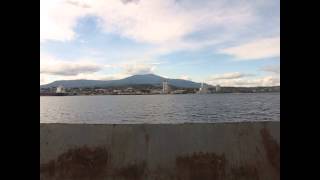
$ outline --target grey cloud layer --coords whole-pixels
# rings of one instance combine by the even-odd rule
[[[236,72],[234,73],[228,73],[217,75],[212,76],[208,79],[213,80],[218,80],[233,79],[237,79],[245,77],[254,76],[253,74],[247,74]]]
[[[278,65],[266,66],[261,68],[262,71],[271,72],[271,73],[280,74],[280,64]]]
[[[278,76],[271,76],[257,77],[256,75],[252,74],[247,74],[236,72],[231,72],[233,73],[229,73],[214,75],[212,76],[207,79],[207,83],[214,85],[218,84],[224,86],[240,86],[244,87],[257,86],[276,86],[280,85],[280,77]]]
[[[76,64],[64,63],[60,63],[62,64],[51,65],[53,66],[48,66],[41,68],[40,73],[55,75],[66,76],[74,76],[79,74],[92,73],[97,72],[101,70],[101,68],[99,65],[93,64]]]
[[[68,0],[65,2],[68,4],[82,8],[89,8],[91,7],[87,4],[81,3],[76,1]]]
[[[155,66],[151,65],[143,64],[126,64],[128,65],[124,65],[125,73],[129,75],[142,74],[149,74],[154,72]]]

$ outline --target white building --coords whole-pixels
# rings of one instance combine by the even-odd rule
[[[216,88],[216,92],[220,92],[221,90],[221,89],[220,85],[216,85],[215,90]]]
[[[209,92],[207,84],[203,83],[202,83],[200,88],[199,89],[198,93],[201,94],[208,94]]]
[[[57,93],[65,93],[65,88],[61,85],[57,87],[56,92]]]
[[[152,91],[151,89],[151,94],[162,94],[163,90],[161,89],[153,89]]]
[[[162,92],[163,94],[167,94],[170,93],[170,88],[168,84],[168,81],[166,80],[164,80],[162,84],[163,85]]]
[[[176,90],[170,93],[175,94],[181,94],[185,93],[185,90],[181,89],[177,89],[179,90]]]

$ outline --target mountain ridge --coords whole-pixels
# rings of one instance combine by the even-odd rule
[[[157,85],[161,85],[161,83],[165,80],[167,80],[169,85],[170,85],[182,88],[199,88],[201,84],[202,83],[199,83],[187,80],[179,79],[175,79],[165,78],[161,76],[153,74],[142,74],[138,75],[134,75],[124,78],[117,80],[88,80],[84,79],[74,80],[63,80],[55,81],[51,83],[43,85],[40,85],[40,88],[47,88],[60,86],[60,85],[65,87],[66,88],[74,88],[95,87],[112,87],[119,86],[140,85],[144,84]]]

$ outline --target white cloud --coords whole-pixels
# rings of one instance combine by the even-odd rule
[[[91,7],[87,4],[86,3],[86,2],[79,0],[66,0],[65,2],[68,4],[78,7],[83,8],[89,8]]]
[[[243,4],[239,6],[221,1],[211,2],[200,8],[193,8],[193,6],[184,6],[176,1],[172,0],[147,0],[133,1],[134,3],[119,1],[121,0],[107,0],[103,1],[95,0],[43,0],[41,3],[40,12],[41,16],[40,21],[40,40],[58,40],[63,41],[72,39],[75,35],[73,29],[76,24],[78,19],[86,15],[92,15],[99,18],[100,26],[107,32],[116,33],[140,42],[145,42],[155,44],[179,42],[182,38],[191,33],[207,28],[215,29],[222,28],[234,29],[250,23],[254,20],[253,12],[248,4]]]
[[[40,85],[51,83],[51,82],[59,80],[77,80],[81,79],[92,80],[112,80],[121,79],[127,77],[127,75],[125,74],[120,73],[108,74],[92,73],[90,74],[79,74],[75,76],[66,76],[56,75],[44,74],[40,74]]]
[[[48,40],[52,40],[65,41],[71,40],[75,37],[75,33],[73,29],[75,26],[79,18],[89,14],[90,12],[88,7],[82,2],[78,0],[71,1],[69,0],[41,0],[40,3],[40,42],[44,42]]]
[[[229,73],[217,75],[210,76],[206,81],[208,84],[216,85],[218,84],[222,86],[235,86],[244,87],[263,86],[276,86],[280,85],[280,77],[275,75],[271,76],[256,77],[253,75],[247,74],[243,74],[236,72],[234,73]]]
[[[270,72],[276,74],[280,74],[280,64],[276,65],[273,65],[265,66],[260,69],[263,71]]]
[[[266,38],[255,40],[254,41],[239,45],[239,46],[230,47],[220,50],[221,53],[227,54],[233,56],[237,59],[244,60],[251,60],[258,59],[275,57],[279,57],[280,55],[280,37],[273,37],[271,38]]]
[[[40,85],[48,83],[48,79],[47,81],[46,77],[42,76],[40,76]]]
[[[92,63],[88,62],[78,62],[74,63],[68,62],[61,62],[55,61],[54,63],[44,64],[43,63],[40,69],[40,73],[47,74],[55,75],[68,76],[74,76],[80,74],[84,74],[93,73],[101,70],[101,67],[97,64]]]
[[[186,75],[182,75],[178,78],[180,79],[187,80],[191,81],[192,79],[188,76]]]
[[[70,61],[65,61],[59,60],[51,56],[43,54],[41,54],[40,57],[40,74],[46,74],[64,76],[75,76],[79,74],[88,74],[100,71],[105,66],[94,63],[92,61],[86,60],[87,61],[82,60],[74,62]]]
[[[129,64],[125,64],[121,65],[123,69],[124,67],[125,72],[124,73],[128,75],[145,74],[149,74],[154,73],[155,67],[154,65],[146,64],[140,64],[133,63]]]
[[[233,86],[246,87],[265,86],[279,86],[280,84],[280,79],[274,76],[268,76],[259,78],[243,79],[233,79],[227,80],[209,81],[206,83],[214,85],[217,84],[224,86]]]
[[[72,63],[55,59],[46,62],[42,61],[40,82],[47,82],[56,79],[76,79],[80,78],[97,79],[120,77],[135,74],[153,73],[156,67],[156,64],[150,64],[150,60],[156,60],[159,55],[165,54],[179,50],[197,50],[207,46],[220,45],[230,41],[230,39],[235,39],[233,42],[238,44],[242,32],[246,32],[258,19],[254,7],[254,3],[250,2],[239,3],[220,0],[214,1],[202,2],[203,4],[185,2],[172,0],[81,0],[41,0],[40,15],[40,41],[42,43],[48,40],[63,41],[74,40],[77,36],[74,30],[78,20],[82,17],[89,15],[97,17],[98,27],[106,33],[110,33],[115,34],[140,42],[152,44],[152,48],[132,56],[125,60],[116,62],[117,65],[104,65],[100,68],[111,66],[123,70],[121,73],[104,75],[99,74],[99,68],[101,65],[92,61],[80,60],[73,60]],[[233,47],[226,47],[220,52],[231,55],[238,59],[247,60],[271,57],[280,56],[280,37],[273,38],[264,38]],[[192,38],[193,35],[197,36],[197,33],[204,34],[210,34],[209,38],[203,38],[201,41],[197,38]],[[103,56],[104,54],[93,50],[90,55]],[[237,79],[238,83],[244,82],[242,77]],[[139,63],[132,59],[142,59]],[[254,25],[261,26],[261,21]],[[228,79],[219,79],[221,80],[228,81]]]
[[[141,63],[144,61],[137,61],[129,63],[117,64],[100,64],[96,63],[92,60],[75,60],[69,61],[58,59],[48,54],[40,54],[40,84],[46,84],[58,80],[75,80],[79,79],[100,80],[111,80],[124,78],[132,75],[139,74],[145,74],[154,73],[155,68],[158,63]],[[118,71],[117,73],[107,73],[102,71],[107,68],[112,68]]]
[[[173,42],[181,40],[185,35],[208,26],[221,26],[232,23],[247,22],[250,18],[250,12],[249,12],[243,8],[239,8],[227,9],[218,3],[210,8],[194,9],[187,9],[183,7],[178,3],[172,0],[141,0],[135,3],[123,3],[117,0],[112,1],[94,1],[90,4],[94,9],[94,13],[102,20],[101,24],[105,31],[117,33],[140,42],[144,42],[156,44]]]
[[[105,74],[94,73],[90,74],[80,74],[71,78],[72,79],[80,79],[97,80],[111,80],[120,79],[126,77],[126,75],[124,74],[119,73],[111,74]]]
[[[64,60],[58,59],[48,54],[45,54],[41,53],[40,56],[40,84],[44,84],[57,80],[85,79],[89,78],[96,79],[105,78],[105,75],[100,75],[97,73],[105,68],[112,67],[111,65],[105,65],[99,64],[89,60],[68,61]]]
[[[226,73],[222,74],[214,75],[209,78],[212,80],[218,80],[233,79],[237,79],[249,76],[254,76],[250,74],[246,74],[238,72],[232,72],[230,73]]]

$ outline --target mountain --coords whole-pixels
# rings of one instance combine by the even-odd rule
[[[55,81],[51,83],[45,85],[41,85],[40,88],[45,88],[56,87],[61,85],[65,87],[66,88],[70,88],[91,87],[106,87],[123,86],[138,85],[142,84],[147,85],[145,84],[156,85],[161,85],[161,84],[165,78],[157,75],[151,74],[146,74],[142,75],[134,75],[123,79],[117,80],[110,80],[106,81],[98,80],[67,80]],[[198,88],[200,87],[200,83],[198,83],[186,80],[178,79],[167,79],[169,85],[170,85],[182,88]]]

